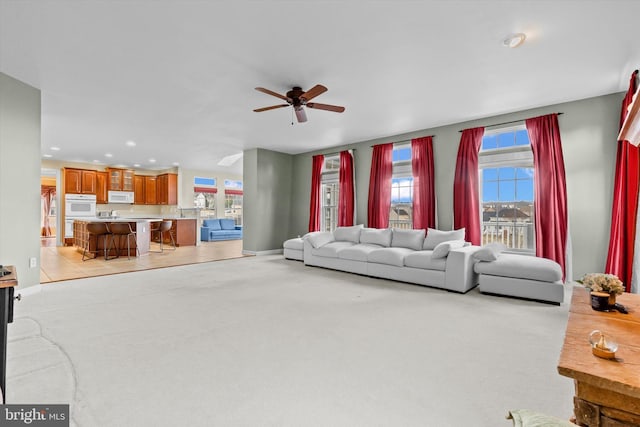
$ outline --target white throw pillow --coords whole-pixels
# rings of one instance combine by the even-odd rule
[[[330,232],[316,232],[318,233],[308,234],[305,239],[305,240],[309,241],[314,248],[318,248],[330,242],[334,241],[334,235]]]
[[[360,235],[360,243],[370,244],[374,244],[379,245],[384,247],[388,247],[391,245],[392,233],[391,229],[362,228]]]
[[[486,245],[481,249],[474,253],[473,257],[480,261],[486,261],[488,262],[497,260],[499,256],[507,247],[503,244],[498,242],[494,242]]]
[[[443,258],[447,256],[451,249],[455,249],[460,248],[465,246],[465,240],[454,240],[452,241],[448,241],[440,243],[433,249],[432,258]]]
[[[428,228],[423,248],[426,250],[433,250],[439,244],[443,242],[455,240],[465,240],[465,228],[449,231],[444,231]]]
[[[391,247],[402,247],[411,249],[416,250],[421,250],[425,237],[425,229],[411,230],[397,229],[393,229],[393,236],[391,242]]]
[[[337,227],[334,231],[334,237],[336,241],[348,241],[356,243],[359,243],[359,239],[361,230],[362,230],[363,226],[361,223],[360,225],[343,227]]]

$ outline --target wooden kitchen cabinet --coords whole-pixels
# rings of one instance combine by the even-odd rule
[[[134,170],[125,169],[107,168],[108,178],[108,190],[121,191],[134,191]]]
[[[196,246],[197,230],[197,223],[196,219],[186,218],[181,218],[179,219],[164,219],[172,222],[171,232],[174,238],[176,246]],[[163,235],[163,243],[169,246],[172,242],[169,233],[165,232]]]
[[[65,168],[64,171],[64,184],[65,194],[96,194],[96,171],[79,169]]]
[[[157,200],[157,204],[164,205],[177,205],[177,174],[167,173],[169,174],[163,174],[158,176],[156,182]]]
[[[96,174],[96,204],[104,204],[108,203],[107,182],[107,172],[103,172],[97,171]]]
[[[157,197],[157,177],[153,176],[144,176],[144,194],[145,204],[153,205],[158,204]]]
[[[134,175],[134,204],[146,204],[145,193],[145,177],[140,175]]]

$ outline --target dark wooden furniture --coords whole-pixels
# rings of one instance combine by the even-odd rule
[[[0,389],[2,392],[2,403],[6,404],[6,360],[7,338],[7,324],[13,322],[13,313],[14,289],[18,284],[15,267],[11,266],[5,266],[4,268],[10,271],[10,274],[0,277],[0,353]]]
[[[585,289],[575,288],[573,294],[565,338],[558,366],[558,373],[574,379],[575,387],[574,408],[576,421],[579,425],[593,427],[598,426],[611,427],[640,425],[640,295],[624,294],[617,297],[617,302],[622,304],[628,309],[629,315],[616,312],[601,312],[591,309],[589,292]],[[594,330],[599,330],[615,339],[619,345],[614,361],[593,356],[589,339],[589,334]]]
[[[108,196],[107,183],[108,177],[107,172],[96,171],[96,204],[104,204],[108,203]]]

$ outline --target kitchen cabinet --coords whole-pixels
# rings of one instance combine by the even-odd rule
[[[157,197],[157,177],[153,176],[144,176],[144,191],[145,195],[144,196],[145,204],[153,205],[158,204]]]
[[[121,191],[134,191],[134,170],[125,169],[107,168],[108,178],[108,190]]]
[[[96,194],[96,171],[79,169],[65,168],[64,171],[64,184],[65,194]]]
[[[188,218],[181,218],[177,219],[165,219],[165,221],[172,221],[171,233],[174,238],[176,246],[196,246],[197,230],[197,223],[196,219]],[[169,245],[172,243],[169,232],[165,232],[163,235],[163,244]],[[156,240],[158,238],[156,234]]]
[[[177,205],[177,174],[167,173],[169,174],[163,174],[158,176],[156,182],[157,200],[157,204],[164,205]]]
[[[145,194],[145,177],[140,175],[134,175],[134,204],[140,205],[146,203]]]
[[[107,182],[107,172],[103,172],[97,171],[96,174],[96,204],[104,204],[108,203]]]

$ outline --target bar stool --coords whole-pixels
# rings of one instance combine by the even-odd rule
[[[174,251],[176,248],[176,244],[171,229],[173,221],[167,220],[161,222],[158,228],[152,229],[151,232],[158,232],[159,236],[160,250],[158,251],[149,251],[152,252],[163,252],[163,248],[164,232],[169,232],[170,237],[173,249]]]
[[[109,252],[114,243],[116,236],[118,236],[118,245],[115,247],[117,255],[116,257],[119,257],[122,244],[121,240],[122,236],[126,236],[127,246],[127,251],[128,259],[130,259],[130,238],[133,237],[136,251],[138,256],[140,253],[136,241],[137,232],[132,230],[130,223],[126,222],[117,223],[109,223],[108,228],[111,234],[111,240],[109,246]]]
[[[103,236],[103,245],[104,257],[107,261],[107,239],[110,234],[109,230],[106,223],[89,223],[85,226],[88,234],[86,238],[83,250],[82,260],[85,261],[85,257],[87,253],[95,253],[94,260],[98,255],[98,240],[99,236]],[[95,251],[90,251],[90,242],[92,236],[95,236]],[[91,259],[88,256],[87,259]]]

